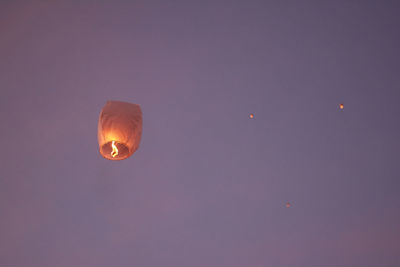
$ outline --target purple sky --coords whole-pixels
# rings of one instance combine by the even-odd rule
[[[278,267],[400,267],[400,140],[400,77],[400,21],[398,1],[187,1],[21,1],[1,0],[0,5],[0,148],[0,267]],[[143,112],[143,134],[140,148],[131,158],[118,162],[107,161],[97,152],[97,123],[99,112],[107,100],[119,100],[141,104]],[[255,113],[255,119],[249,119],[249,113]],[[344,111],[337,107],[344,102]],[[285,208],[286,201],[293,207]]]

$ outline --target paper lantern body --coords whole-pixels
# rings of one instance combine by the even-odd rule
[[[100,154],[105,158],[111,160],[122,160],[129,157],[138,149],[142,132],[142,113],[139,105],[118,101],[107,101],[107,102],[100,113],[98,125],[98,141]]]

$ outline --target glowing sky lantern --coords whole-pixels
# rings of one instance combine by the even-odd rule
[[[339,107],[342,111],[344,108],[344,104],[341,103],[339,106]]]
[[[129,157],[138,149],[142,132],[142,113],[139,105],[125,102],[115,101],[107,101],[107,102],[100,113],[98,124],[98,141],[100,154],[105,158],[111,160],[122,160]]]
[[[250,113],[249,116],[250,119],[253,119],[254,118],[254,114],[252,113]]]
[[[290,208],[291,207],[291,203],[289,202],[287,202],[285,206],[287,207],[285,208]]]

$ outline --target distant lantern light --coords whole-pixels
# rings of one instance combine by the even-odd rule
[[[253,119],[254,118],[254,114],[252,113],[250,113],[249,116],[250,119]]]
[[[285,206],[287,207],[285,208],[290,208],[291,207],[291,203],[289,202],[287,202]]]
[[[139,105],[118,101],[107,101],[107,102],[100,113],[98,124],[98,133],[99,153],[105,158],[111,160],[122,160],[129,157],[138,149],[142,132],[142,113]]]
[[[344,104],[342,102],[339,106],[339,107],[342,111],[344,108]]]

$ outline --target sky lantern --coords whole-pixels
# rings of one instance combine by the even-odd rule
[[[254,114],[252,113],[250,113],[249,116],[250,119],[253,119],[254,118]]]
[[[339,107],[342,111],[344,108],[344,104],[342,102],[339,106]]]
[[[122,160],[129,157],[138,149],[142,132],[142,113],[139,105],[120,101],[107,101],[100,113],[98,124],[98,133],[99,153],[105,158],[111,160]]]
[[[291,204],[292,203],[288,202],[285,204],[286,208],[290,208],[291,206]]]

